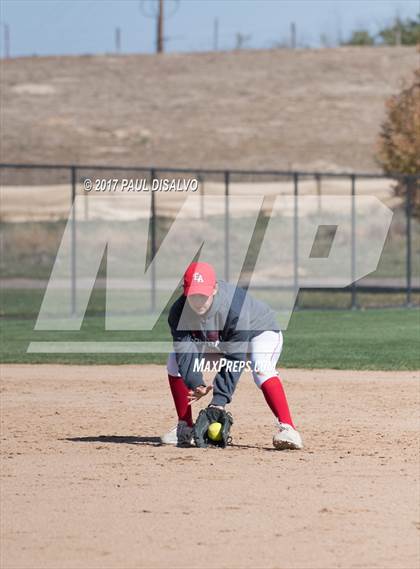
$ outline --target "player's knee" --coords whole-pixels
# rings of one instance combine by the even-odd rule
[[[277,376],[277,372],[275,368],[265,369],[258,369],[258,366],[257,368],[253,370],[253,378],[256,385],[259,389],[261,389],[264,382],[271,378],[275,376]]]

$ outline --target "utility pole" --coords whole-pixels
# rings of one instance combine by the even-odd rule
[[[173,0],[173,2],[169,4],[169,11],[164,9],[168,6],[168,3],[165,4],[164,0],[140,0],[140,9],[144,16],[155,19],[156,38],[155,41],[155,49],[156,53],[163,53],[165,46],[165,40],[167,40],[164,35],[164,20],[169,18],[174,15],[179,7],[179,0]]]
[[[163,40],[163,28],[164,8],[164,4],[163,0],[158,0],[158,4],[157,27],[157,34],[156,53],[163,53],[164,49]]]
[[[140,9],[147,18],[152,18],[155,20],[156,30],[156,38],[155,45],[156,53],[163,53],[165,50],[165,37],[163,33],[163,21],[173,16],[179,7],[179,0],[173,0],[169,5],[169,15],[168,10],[164,10],[168,5],[168,3],[165,4],[164,0],[140,0]]]
[[[296,47],[296,26],[295,22],[291,22],[290,27],[290,45],[292,49],[295,49]]]
[[[121,50],[121,29],[120,27],[116,27],[115,30],[115,50],[117,54],[120,54]]]
[[[401,25],[401,21],[399,17],[400,16],[397,16],[395,22],[395,44],[396,46],[400,46],[402,42]]]
[[[9,60],[10,56],[10,28],[8,24],[7,23],[3,23],[4,33],[4,58]]]
[[[218,47],[219,31],[219,23],[218,18],[215,18],[214,22],[213,37],[213,49],[214,51],[218,51]]]
[[[343,45],[343,41],[342,30],[340,13],[336,12],[336,39],[338,47]]]
[[[237,33],[236,34],[236,44],[235,49],[237,50],[241,50],[247,42],[251,39],[251,35],[250,34],[246,35],[239,32]]]

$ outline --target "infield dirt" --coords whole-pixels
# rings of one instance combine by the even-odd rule
[[[233,445],[224,450],[159,446],[159,436],[176,421],[163,366],[110,366],[6,365],[2,367],[2,482],[1,491],[2,568],[197,568],[417,568],[419,564],[419,494],[418,429],[419,375],[415,372],[369,372],[285,369],[282,374],[294,416],[306,444],[304,451],[275,451],[271,445],[274,419],[248,373],[242,377],[231,409],[234,416]]]

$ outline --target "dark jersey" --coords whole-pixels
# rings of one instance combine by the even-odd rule
[[[197,364],[205,352],[214,351],[221,353],[227,359],[246,360],[249,340],[267,330],[280,331],[274,313],[268,305],[254,298],[243,289],[222,281],[218,281],[218,291],[208,312],[201,316],[195,313],[189,305],[184,295],[178,298],[172,306],[169,314],[168,321],[173,339],[175,352],[179,370],[187,386],[191,389],[204,384],[203,376]],[[219,386],[226,394],[228,402],[242,371],[233,371],[222,368],[216,375],[214,383],[215,387]]]

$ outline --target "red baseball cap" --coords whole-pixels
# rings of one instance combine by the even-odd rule
[[[212,295],[216,282],[216,275],[213,266],[207,263],[201,262],[193,262],[188,267],[184,275],[184,295],[187,296],[197,294],[208,296]]]

